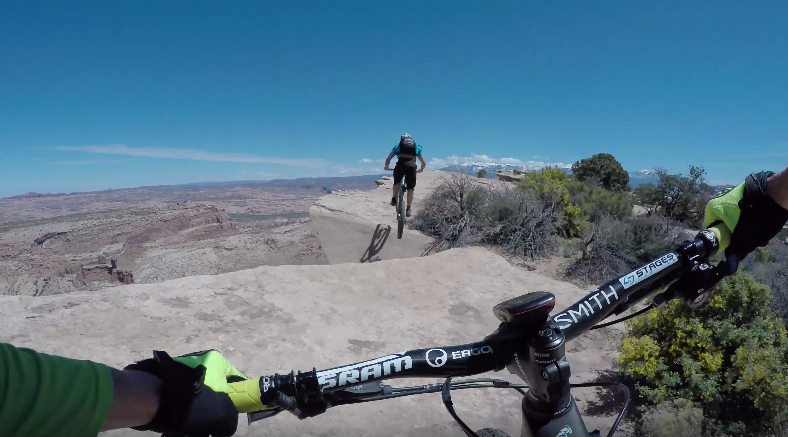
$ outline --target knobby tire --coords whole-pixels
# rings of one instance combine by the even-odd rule
[[[404,197],[404,191],[405,187],[404,184],[400,182],[400,186],[398,204],[397,208],[398,220],[397,238],[401,240],[403,233],[405,224],[406,216]]]

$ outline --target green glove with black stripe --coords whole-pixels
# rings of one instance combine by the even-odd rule
[[[142,371],[157,376],[163,383],[159,409],[155,417],[149,424],[132,429],[143,431],[154,431],[169,436],[203,436],[226,437],[232,436],[236,432],[238,421],[238,412],[232,398],[237,396],[244,397],[246,393],[235,393],[228,384],[245,380],[249,378],[234,367],[218,352],[213,349],[172,358],[166,352],[154,351],[154,357],[129,365],[124,369]]]
[[[708,202],[705,210],[704,229],[723,223],[733,232],[730,238],[730,245],[723,237],[721,245],[723,249],[727,246],[725,253],[726,257],[735,256],[740,261],[757,248],[766,246],[772,238],[780,232],[788,219],[788,211],[772,199],[767,193],[768,179],[775,173],[765,171],[749,175],[743,183],[716,196]]]

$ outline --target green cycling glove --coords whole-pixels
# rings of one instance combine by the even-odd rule
[[[775,173],[766,171],[749,175],[743,183],[716,196],[707,203],[705,210],[703,228],[706,229],[721,222],[732,232],[730,243],[725,252],[727,257],[734,255],[741,260],[758,247],[766,246],[771,239],[779,233],[788,219],[788,212],[773,200],[767,193],[767,179]]]
[[[203,436],[230,437],[236,432],[238,421],[238,412],[229,394],[230,389],[228,383],[244,381],[249,378],[234,367],[218,352],[213,349],[172,358],[166,352],[154,351],[154,357],[126,366],[126,370],[144,371],[160,378],[163,384],[159,410],[150,424],[132,428],[141,431],[152,431],[174,436]]]

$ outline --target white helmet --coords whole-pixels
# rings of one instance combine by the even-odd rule
[[[405,133],[401,135],[401,140],[406,139],[412,139],[410,135],[411,134]]]

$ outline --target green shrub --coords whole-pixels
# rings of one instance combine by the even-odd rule
[[[584,225],[580,208],[570,202],[570,195],[566,185],[570,179],[566,172],[556,167],[546,167],[540,171],[527,173],[523,179],[515,186],[517,191],[530,193],[540,200],[548,210],[556,215],[555,229],[558,235],[567,238],[573,238],[581,235]]]
[[[784,321],[788,322],[788,246],[778,237],[770,242],[768,246],[759,248],[748,256],[742,264],[742,268],[753,275],[758,281],[765,284],[771,288],[774,292],[773,309]]]
[[[487,178],[487,171],[484,169],[480,169],[477,173],[477,178],[478,178],[482,179]]]
[[[622,220],[630,216],[632,211],[632,204],[628,196],[623,193],[613,193],[597,186],[587,184],[576,179],[569,179],[563,183],[569,192],[569,203],[579,206],[584,219],[595,224],[605,216],[611,216],[617,219]]]
[[[770,308],[772,296],[771,290],[744,272],[726,279],[716,290],[708,305],[694,313],[678,301],[674,301],[661,310],[655,310],[627,322],[627,334],[620,348],[620,367],[623,372],[635,378],[642,396],[654,405],[680,398],[692,401],[704,410],[704,415],[719,422],[728,434],[736,435],[743,431],[741,424],[751,433],[763,431],[776,421],[784,421],[788,416],[788,337],[781,321]]]
[[[641,427],[642,434],[646,437],[701,437],[703,434],[704,422],[703,411],[692,403],[683,399],[676,399],[671,401],[667,401],[659,404],[650,409],[643,415]]]
[[[574,163],[572,167],[573,174],[577,180],[597,186],[609,191],[619,192],[626,191],[628,187],[629,176],[622,166],[613,155],[605,153],[601,153]]]
[[[658,169],[657,174],[659,179],[658,183],[642,184],[635,188],[633,194],[638,204],[648,208],[650,213],[657,211],[663,216],[695,227],[699,226],[704,213],[704,208],[711,196],[713,189],[706,182],[704,167],[689,166],[689,175],[677,174],[673,175],[669,174],[663,169]]]

